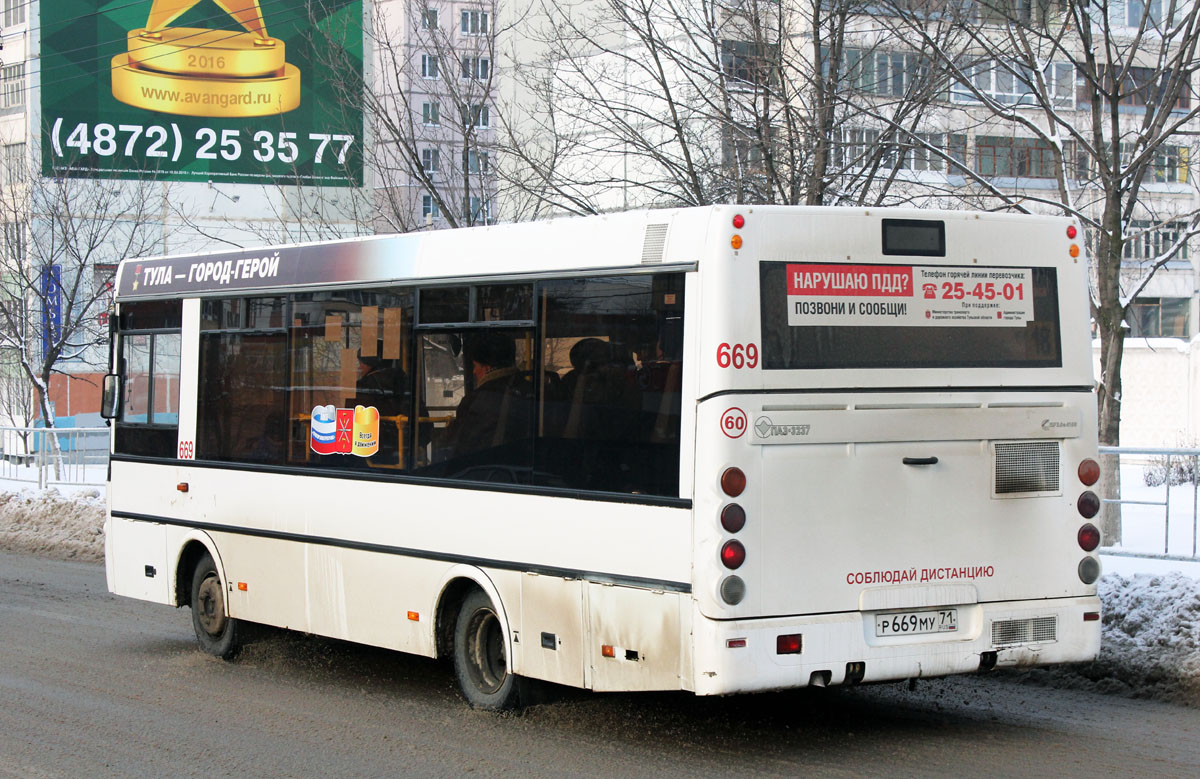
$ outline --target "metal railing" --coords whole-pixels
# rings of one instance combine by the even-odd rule
[[[1103,554],[1178,561],[1198,561],[1198,498],[1200,494],[1200,448],[1160,448],[1100,447],[1104,468],[1110,468],[1114,456],[1119,470],[1119,498],[1107,493],[1101,496],[1104,504],[1121,506],[1121,547],[1101,547]],[[1161,536],[1156,525],[1161,521]]]
[[[42,488],[55,485],[100,485],[105,483],[109,451],[109,428],[0,427],[0,482],[15,482],[26,483]]]

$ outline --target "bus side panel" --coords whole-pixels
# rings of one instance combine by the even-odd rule
[[[170,570],[172,566],[168,566],[166,529],[165,525],[108,517],[105,528],[107,588],[115,594],[161,603],[171,603]]]
[[[231,617],[300,631],[320,633],[309,624],[311,612],[306,595],[306,545],[290,542],[215,531],[210,531],[211,536],[222,559],[228,591],[228,610]]]
[[[579,580],[568,580],[558,577],[527,573],[521,577],[521,600],[519,664],[514,667],[515,672],[530,677],[577,687],[586,687],[585,672],[583,581]]]
[[[591,688],[596,691],[640,691],[685,689],[691,686],[690,671],[685,660],[691,637],[683,635],[684,616],[691,608],[691,598],[681,594],[589,583],[586,589],[589,611],[589,653],[591,669]],[[613,647],[609,657],[604,655],[604,646]]]

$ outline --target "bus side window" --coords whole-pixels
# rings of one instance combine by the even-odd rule
[[[430,466],[424,474],[467,480],[528,484],[531,480],[534,392],[530,368],[531,333],[523,328],[466,328],[455,332],[428,334],[423,337],[423,401],[437,422],[430,448]]]
[[[286,432],[287,343],[285,323],[286,298],[278,296],[257,298],[209,299],[201,302],[200,381],[198,388],[196,459],[280,465],[283,461]]]
[[[115,453],[151,457],[174,458],[177,453],[181,336],[179,331],[181,320],[181,303],[176,301],[125,304],[119,317],[120,345],[117,367],[123,382],[122,402],[119,417],[115,421]]]
[[[542,345],[543,372],[557,377],[563,388],[559,397],[547,392],[543,395],[534,473],[539,484],[608,492],[677,496],[681,359],[682,278],[678,273],[544,282],[541,288],[544,326]]]
[[[296,294],[292,299],[287,414],[288,435],[287,462],[291,465],[338,469],[373,469],[382,474],[404,472],[412,459],[415,446],[417,462],[424,456],[418,448],[428,440],[427,412],[413,408],[411,369],[412,291],[400,287],[374,290],[330,291]]]

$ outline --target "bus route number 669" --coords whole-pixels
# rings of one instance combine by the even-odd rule
[[[717,364],[719,368],[733,368],[739,370],[743,368],[757,368],[759,361],[759,351],[757,345],[753,343],[745,344],[731,344],[722,342],[717,349]]]

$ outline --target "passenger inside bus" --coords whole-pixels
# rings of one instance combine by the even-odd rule
[[[371,458],[374,464],[396,466],[400,464],[401,443],[400,437],[403,433],[403,423],[396,417],[408,414],[410,390],[407,374],[392,361],[360,354],[355,391],[354,405],[376,408],[380,415],[379,448],[378,456]]]
[[[531,437],[533,386],[528,377],[515,366],[516,348],[512,338],[500,333],[486,331],[467,335],[464,346],[464,356],[473,380],[473,385],[464,396],[438,447],[449,458],[456,458]]]

